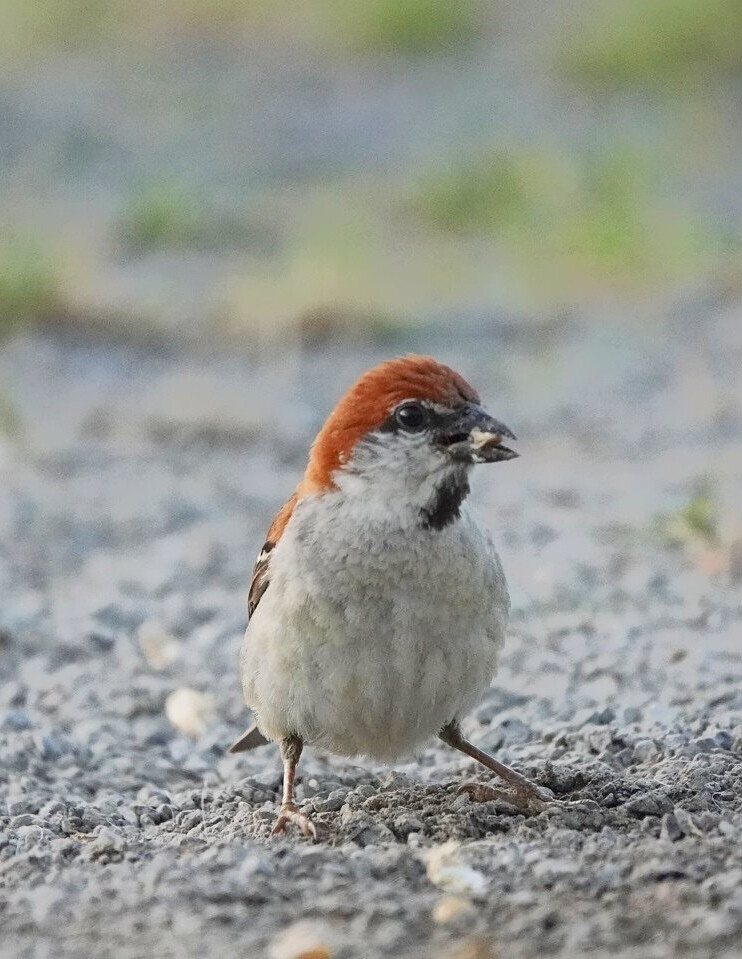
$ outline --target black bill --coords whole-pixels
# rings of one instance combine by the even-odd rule
[[[451,416],[446,423],[442,424],[436,440],[455,460],[471,463],[489,463],[506,461],[517,457],[519,454],[504,444],[504,439],[515,440],[515,436],[509,428],[475,404],[468,404]]]

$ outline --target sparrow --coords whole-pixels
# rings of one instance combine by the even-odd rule
[[[294,802],[294,781],[305,742],[343,757],[363,756],[389,762],[408,754],[434,735],[481,763],[509,785],[507,793],[476,782],[462,786],[474,800],[504,799],[527,812],[541,810],[547,798],[535,784],[463,738],[460,723],[492,681],[504,641],[510,603],[502,566],[489,534],[466,504],[474,464],[505,462],[518,455],[503,442],[516,439],[511,430],[484,410],[477,393],[458,373],[430,357],[411,355],[381,363],[361,376],[337,403],[313,442],[303,479],[272,523],[254,568],[248,599],[248,623],[240,655],[240,671],[245,700],[257,722],[229,748],[234,753],[273,741],[279,743],[284,767],[283,798],[273,835],[294,823],[307,836],[316,838],[316,827]]]

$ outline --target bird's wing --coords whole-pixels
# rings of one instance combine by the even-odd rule
[[[248,619],[253,615],[270,582],[270,563],[272,553],[293,513],[297,500],[295,493],[279,512],[275,518],[269,530],[264,544],[254,566],[248,596]],[[267,738],[262,735],[256,724],[252,724],[229,748],[229,753],[235,753],[250,750],[270,742]]]
[[[279,511],[270,527],[264,544],[254,566],[248,596],[248,617],[252,616],[268,586],[270,581],[270,565],[271,555],[292,515],[297,501],[297,496],[295,493]]]
[[[275,544],[268,540],[263,546],[254,566],[248,596],[248,619],[252,616],[260,600],[268,586],[270,581],[269,576],[270,556]]]
[[[271,741],[262,735],[256,724],[252,724],[228,749],[228,752],[233,754],[238,752],[251,750],[267,743]]]

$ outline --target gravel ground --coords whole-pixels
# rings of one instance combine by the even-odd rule
[[[236,667],[250,569],[271,516],[300,474],[308,440],[340,390],[377,357],[371,349],[249,359],[143,353],[134,349],[27,336],[3,346],[0,379],[17,409],[18,430],[0,443],[0,950],[4,957],[70,956],[425,957],[484,959],[500,956],[742,956],[742,613],[739,503],[742,478],[742,307],[699,300],[663,323],[626,331],[574,322],[520,332],[495,323],[486,335],[432,338],[421,346],[456,364],[521,439],[519,461],[480,472],[473,496],[499,541],[515,604],[509,640],[496,682],[465,726],[470,736],[565,799],[532,819],[457,795],[456,784],[477,771],[468,760],[435,743],[393,770],[307,750],[300,769],[299,799],[323,827],[322,842],[268,837],[280,786],[280,763],[274,746],[231,758],[223,750],[249,719],[241,704]],[[694,535],[683,527],[682,512],[705,474],[714,482],[718,535]],[[656,518],[670,512],[684,545],[670,548]]]

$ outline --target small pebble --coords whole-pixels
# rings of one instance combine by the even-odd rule
[[[445,924],[453,922],[463,917],[470,916],[474,911],[474,906],[472,902],[464,897],[451,895],[447,895],[441,897],[436,903],[433,908],[432,917],[434,922],[438,924]]]
[[[674,813],[670,812],[663,815],[661,823],[661,827],[660,838],[674,842],[682,838],[684,834]]]
[[[291,925],[277,934],[270,944],[268,951],[270,959],[332,959],[333,953],[330,943],[334,937],[329,926],[325,922],[310,920],[301,920]]]
[[[214,701],[212,696],[187,687],[182,687],[169,694],[165,703],[165,712],[172,725],[179,731],[195,739],[202,735],[215,718]]]
[[[5,716],[3,723],[4,727],[10,730],[17,731],[22,731],[31,728],[31,720],[27,713],[21,710],[10,710]]]
[[[431,883],[442,890],[455,894],[464,894],[477,897],[484,895],[488,887],[489,883],[484,874],[468,865],[464,859],[462,848],[458,842],[450,841],[430,850],[427,857],[427,875]]]

